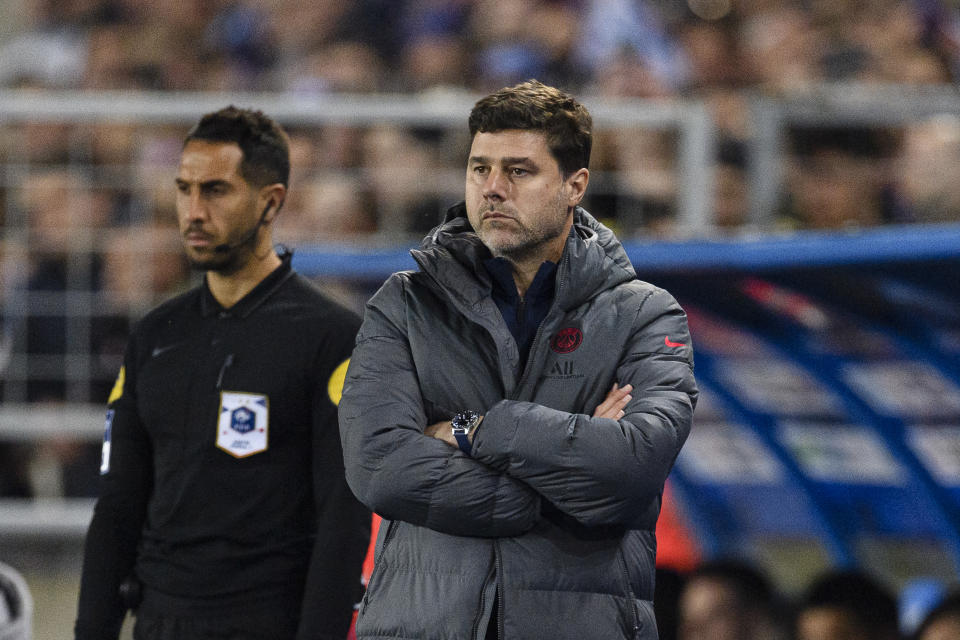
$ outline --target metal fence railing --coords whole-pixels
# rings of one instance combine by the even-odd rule
[[[0,91],[0,424],[0,464],[32,455],[22,468],[37,497],[27,501],[0,498],[0,534],[80,535],[89,519],[92,465],[103,426],[103,403],[118,369],[130,325],[155,304],[191,283],[172,224],[173,179],[183,134],[202,114],[230,104],[261,109],[282,123],[291,134],[294,165],[291,193],[276,235],[300,248],[319,242],[406,246],[450,204],[462,197],[462,160],[467,150],[466,117],[477,96],[462,94],[303,97],[298,95]],[[697,101],[663,102],[585,98],[595,118],[595,156],[601,163],[593,173],[591,191],[604,196],[605,207],[631,208],[619,194],[634,189],[620,169],[654,136],[666,141],[673,205],[681,225],[695,234],[709,234],[713,125],[705,106]],[[371,212],[375,223],[355,233],[313,215],[319,210],[352,209]],[[72,489],[63,477],[70,464],[89,482]],[[406,209],[426,218],[417,229]]]
[[[167,94],[0,91],[0,447],[66,440],[94,449],[103,427],[103,402],[116,373],[130,325],[152,306],[190,283],[171,222],[173,179],[183,133],[201,114],[231,103],[260,108],[287,126],[294,141],[294,180],[284,216],[295,221],[286,232],[319,279],[351,284],[351,270],[344,271],[344,251],[365,283],[386,275],[396,250],[410,245],[418,235],[396,211],[412,212],[432,220],[462,193],[462,157],[466,152],[465,118],[476,97],[462,94],[310,97],[270,94]],[[610,221],[629,242],[638,241],[629,208],[642,205],[636,181],[663,168],[646,165],[645,145],[668,144],[669,192],[679,234],[696,238],[688,252],[713,256],[714,168],[718,131],[705,104],[697,101],[620,100],[583,97],[596,120],[595,164],[590,185],[599,202],[623,213]],[[753,229],[769,229],[771,213],[783,194],[790,128],[870,124],[900,126],[942,114],[960,115],[960,97],[951,89],[870,90],[827,87],[814,93],[784,97],[752,96],[747,165]],[[0,499],[0,533],[80,534],[85,527],[91,505],[86,494],[64,501],[53,489],[27,504]],[[326,220],[298,220],[319,210],[354,206],[372,208],[376,226],[349,235]],[[753,242],[723,244],[725,255],[747,255]],[[793,255],[789,244],[768,251]],[[363,247],[380,250],[364,261]],[[672,244],[656,255],[675,255]]]

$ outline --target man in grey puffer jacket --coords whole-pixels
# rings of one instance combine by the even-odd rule
[[[579,206],[588,183],[592,120],[586,109],[570,96],[533,80],[480,99],[470,114],[471,146],[466,175],[466,196],[413,254],[421,270],[394,274],[368,303],[346,379],[339,411],[347,481],[359,499],[384,518],[377,542],[374,572],[359,612],[358,638],[460,639],[657,639],[652,603],[656,542],[654,534],[664,482],[689,431],[697,395],[690,338],[684,312],[667,292],[639,280],[614,234]]]

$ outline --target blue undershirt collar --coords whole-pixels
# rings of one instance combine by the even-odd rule
[[[549,261],[542,262],[524,297],[520,298],[513,275],[513,266],[508,260],[498,257],[483,260],[483,265],[491,276],[492,284],[491,297],[497,306],[517,344],[520,356],[521,370],[525,365],[528,355],[539,326],[548,313],[555,296],[556,263]]]

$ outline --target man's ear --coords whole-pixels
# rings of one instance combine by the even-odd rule
[[[264,217],[263,224],[270,224],[278,214],[285,201],[286,195],[286,187],[281,183],[275,183],[262,188],[259,195],[266,213]]]
[[[567,191],[567,204],[571,207],[578,205],[583,199],[589,180],[589,170],[585,168],[581,168],[564,179],[564,184]]]

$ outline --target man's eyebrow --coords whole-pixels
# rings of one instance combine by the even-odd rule
[[[228,185],[231,183],[227,180],[221,179],[213,179],[201,181],[197,183],[200,188],[207,188],[224,185]],[[175,183],[179,185],[184,185],[195,184],[190,181],[178,176],[175,179]]]
[[[503,165],[524,164],[536,164],[528,157],[521,157],[506,157],[500,158],[498,162]],[[493,163],[490,158],[483,156],[473,156],[469,158],[469,163],[489,164]]]
[[[208,180],[202,181],[198,184],[203,188],[207,188],[211,187],[224,185],[229,186],[230,182],[224,179],[212,179]]]

